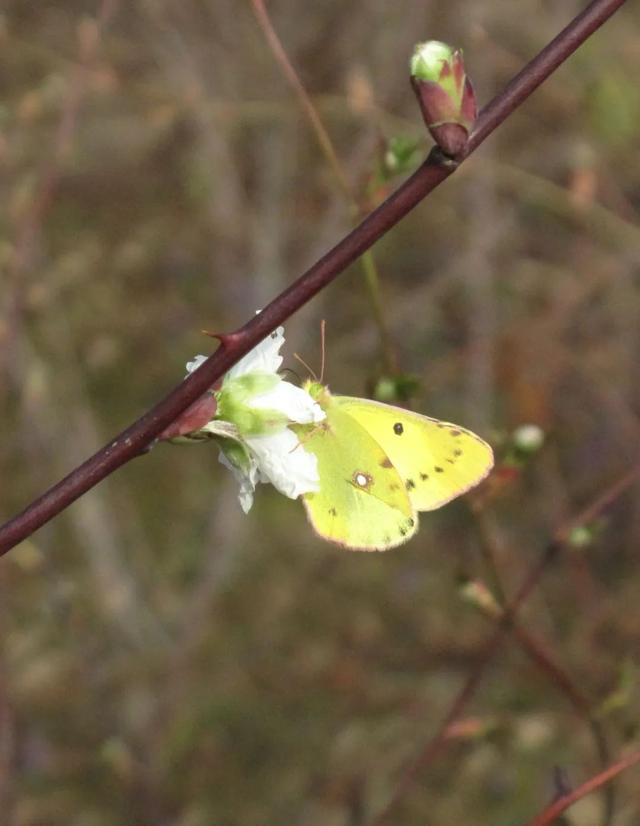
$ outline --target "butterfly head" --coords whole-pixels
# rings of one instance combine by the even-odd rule
[[[321,407],[325,407],[330,397],[330,394],[328,388],[319,382],[308,380],[302,385],[307,392]]]

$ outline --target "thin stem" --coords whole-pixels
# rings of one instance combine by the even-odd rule
[[[473,152],[499,124],[521,104],[523,99],[529,97],[542,83],[551,74],[587,39],[599,28],[624,4],[626,0],[594,0],[579,14],[528,64],[512,79],[502,92],[493,99],[483,110],[467,143],[467,153]]]
[[[287,80],[294,90],[315,134],[316,138],[338,184],[347,201],[353,208],[358,209],[358,205],[352,194],[350,185],[344,173],[330,137],[319,115],[286,52],[272,24],[263,0],[250,0],[254,13],[271,49],[274,56]]]
[[[7,358],[22,315],[25,296],[28,285],[25,276],[31,267],[35,243],[40,234],[44,218],[54,199],[59,185],[63,163],[70,151],[77,131],[78,115],[87,92],[89,72],[98,54],[105,29],[118,10],[119,0],[101,0],[97,15],[91,22],[95,29],[79,36],[79,52],[77,61],[69,78],[68,91],[64,100],[57,126],[53,135],[50,148],[39,174],[38,183],[28,208],[16,228],[14,249],[7,269],[9,278],[13,280],[11,297],[3,314],[8,321],[3,356]]]
[[[293,89],[316,137],[319,146],[339,187],[351,209],[354,221],[366,214],[353,193],[329,134],[311,98],[307,92],[274,27],[264,4],[263,0],[250,0],[255,15],[276,60],[283,74]],[[391,373],[397,372],[397,362],[387,322],[384,313],[379,272],[372,252],[369,250],[362,255],[361,264],[374,317],[380,335],[382,352],[387,370]]]
[[[591,732],[599,762],[604,768],[610,760],[609,748],[602,724],[593,714],[591,703],[574,682],[569,674],[557,663],[541,642],[532,635],[517,621],[513,620],[511,624],[512,633],[524,652],[540,669],[567,699],[575,711],[583,720]],[[473,508],[480,531],[482,553],[488,567],[495,594],[500,610],[503,611],[508,601],[498,562],[498,554],[495,547],[495,533],[488,521],[487,513],[480,507]],[[603,825],[608,826],[612,819],[615,802],[615,788],[611,785],[606,787],[603,802]],[[625,474],[607,493],[607,502],[612,492],[626,487],[620,488],[620,482],[625,480],[629,474]],[[485,610],[482,615],[491,620],[495,620],[495,612]],[[640,464],[634,471],[639,472]]]
[[[549,826],[564,812],[577,801],[606,784],[627,769],[640,763],[640,751],[636,751],[619,760],[619,761],[593,777],[574,790],[558,798],[541,813],[525,825],[527,826]]]
[[[362,255],[361,262],[369,295],[369,298],[380,337],[382,353],[387,371],[391,374],[398,373],[398,365],[394,347],[384,311],[384,304],[381,286],[381,280],[373,252],[369,250]]]
[[[324,288],[456,170],[457,164],[447,161],[435,150],[428,159],[383,203],[305,273],[237,331],[221,338],[222,346],[199,368],[142,417],[16,516],[0,528],[0,554],[4,553],[67,507],[80,496],[125,463],[144,452],[161,432],[190,405],[219,380],[230,367]],[[469,140],[467,155],[474,151],[529,95],[601,25],[624,4],[625,0],[594,0],[586,10],[578,16],[536,57],[512,81],[479,115],[475,130]]]
[[[496,628],[486,644],[477,665],[468,677],[438,728],[436,733],[426,744],[417,757],[405,769],[389,800],[385,806],[372,821],[371,826],[379,826],[384,823],[416,779],[419,772],[432,762],[445,745],[451,725],[457,720],[479,686],[486,671],[500,648],[502,642],[509,630],[514,617],[537,585],[543,573],[559,553],[560,547],[556,542],[551,542],[529,572],[513,600],[505,609]]]
[[[513,631],[514,635],[526,653],[551,679],[561,692],[569,701],[578,715],[583,719],[591,733],[600,765],[605,766],[610,758],[609,747],[602,724],[594,715],[590,704],[588,700],[574,683],[569,674],[560,667],[545,650],[541,644],[520,625],[513,625]],[[602,823],[606,826],[611,823],[613,817],[615,805],[615,787],[611,785],[606,787],[603,798],[603,806]]]
[[[419,772],[428,766],[445,746],[451,725],[456,721],[480,684],[483,677],[498,651],[505,636],[513,626],[515,618],[549,566],[559,554],[576,526],[587,524],[599,516],[640,478],[640,459],[629,471],[624,474],[571,519],[560,525],[539,558],[532,566],[515,596],[504,608],[493,633],[487,642],[478,663],[463,685],[433,737],[426,743],[418,755],[408,764],[385,806],[371,822],[371,826],[382,826],[414,781]]]

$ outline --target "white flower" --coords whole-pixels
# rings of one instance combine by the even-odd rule
[[[279,327],[236,363],[225,375],[225,381],[251,372],[276,373],[282,364],[283,358],[278,352],[284,343],[284,327]]]
[[[512,434],[512,440],[516,447],[526,453],[534,453],[541,449],[545,440],[545,433],[537,424],[524,424],[517,427]]]
[[[279,351],[284,341],[283,328],[279,327],[228,371],[217,394],[218,404],[217,417],[237,427],[238,440],[219,440],[221,448],[220,462],[233,471],[240,485],[239,500],[245,514],[252,507],[254,489],[258,482],[272,483],[278,491],[291,498],[320,490],[316,456],[304,450],[297,435],[289,428],[289,424],[315,424],[325,419],[325,413],[307,391],[284,380],[276,373],[283,361]],[[187,364],[187,370],[192,373],[206,357],[198,356]],[[216,435],[216,418],[202,429]]]
[[[246,467],[235,466],[227,457],[221,448],[219,456],[219,461],[233,473],[240,486],[239,495],[239,499],[241,507],[244,513],[248,513],[252,506],[253,502],[253,496],[256,485],[261,480],[257,462],[254,457],[249,456],[249,462]]]
[[[282,364],[283,358],[278,352],[284,342],[283,327],[279,327],[242,358],[225,374],[224,382],[248,373],[276,373]],[[193,360],[187,363],[188,374],[194,371],[208,358],[203,355],[196,355]]]

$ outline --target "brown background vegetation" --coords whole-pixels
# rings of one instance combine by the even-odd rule
[[[480,652],[490,626],[462,597],[461,576],[513,591],[554,530],[638,461],[640,316],[639,8],[629,3],[447,182],[375,248],[388,322],[402,371],[419,379],[414,408],[473,428],[491,441],[501,457],[514,426],[534,421],[548,433],[544,450],[477,514],[463,500],[425,518],[413,542],[389,554],[350,554],[323,543],[310,532],[301,506],[264,486],[249,517],[238,509],[235,484],[218,464],[215,447],[159,447],[110,478],[5,558],[0,565],[0,807],[9,825],[217,824],[335,826],[362,823],[385,803],[404,766],[434,732]],[[1,515],[7,518],[131,421],[181,378],[186,360],[211,346],[199,330],[235,328],[343,235],[351,225],[351,215],[245,1],[121,2],[102,33],[94,26],[97,2],[9,2],[0,16],[0,268]],[[324,121],[355,192],[364,194],[386,139],[400,134],[422,139],[423,129],[406,74],[414,42],[432,36],[462,46],[481,102],[485,102],[584,5],[576,1],[272,0],[273,21]],[[546,673],[509,640],[463,715],[466,725],[404,797],[393,823],[515,826],[533,815],[554,793],[552,767],[561,766],[574,784],[599,770],[590,729]],[[548,573],[522,616],[524,622],[588,697],[616,755],[637,737],[640,511],[636,489],[626,493],[599,523],[587,548],[569,550]],[[327,378],[333,390],[363,396],[384,370],[361,269],[355,266],[287,326],[287,365],[296,368],[293,351],[319,365],[319,319],[327,319]],[[616,826],[639,822],[637,771],[619,780]],[[594,794],[574,810],[574,826],[600,824],[601,801]]]

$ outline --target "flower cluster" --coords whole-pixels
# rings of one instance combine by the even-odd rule
[[[234,473],[240,485],[239,501],[246,514],[251,508],[257,483],[272,483],[278,491],[291,498],[320,490],[316,456],[305,450],[298,437],[289,426],[293,424],[311,425],[324,420],[325,413],[307,391],[284,380],[277,372],[282,364],[280,349],[284,342],[283,328],[279,327],[228,371],[215,395],[217,404],[215,417],[199,429],[198,434],[214,436],[221,448],[220,461]],[[186,366],[189,373],[197,369],[207,357],[198,356]]]

